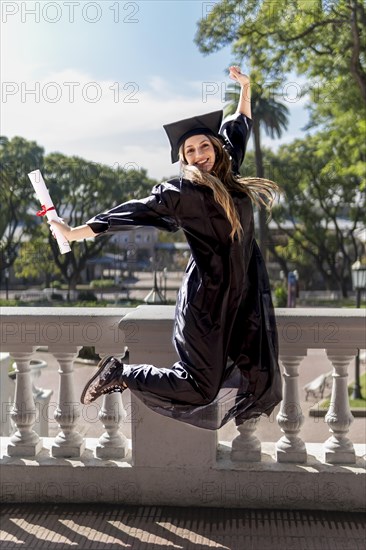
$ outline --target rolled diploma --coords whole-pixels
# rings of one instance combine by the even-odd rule
[[[40,170],[34,170],[28,174],[28,175],[36,193],[39,200],[42,206],[44,205],[46,209],[55,208],[49,194],[49,192],[44,181]],[[70,252],[71,250],[70,246],[67,240],[59,230],[59,229],[53,226],[53,231],[54,231],[61,255]],[[50,220],[61,221],[57,214],[55,209],[46,212],[47,219]]]

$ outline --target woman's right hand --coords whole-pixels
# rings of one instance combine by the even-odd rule
[[[94,238],[96,235],[91,228],[87,225],[78,226],[74,228],[71,227],[62,221],[51,220],[47,223],[49,223],[51,227],[51,232],[53,228],[57,228],[62,234],[66,239],[68,242],[84,240],[82,239]]]
[[[63,221],[50,220],[48,223],[50,226],[51,232],[54,238],[56,238],[55,231],[54,233],[54,228],[57,228],[62,235],[69,241],[70,239],[72,228]]]

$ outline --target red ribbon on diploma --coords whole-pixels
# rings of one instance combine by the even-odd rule
[[[35,214],[38,216],[44,216],[48,211],[55,210],[55,207],[53,206],[48,208],[47,209],[45,205],[41,205],[41,210],[40,210]]]

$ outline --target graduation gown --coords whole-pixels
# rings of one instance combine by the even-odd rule
[[[170,368],[161,368],[157,365],[124,365],[122,379],[133,393],[151,409],[161,414],[207,429],[217,429],[234,417],[237,424],[264,413],[269,415],[282,398],[276,326],[267,271],[254,236],[253,210],[251,201],[245,192],[231,193],[243,230],[243,239],[230,240],[231,226],[221,206],[215,201],[212,190],[183,178],[174,178],[153,187],[150,197],[126,202],[96,216],[86,223],[97,233],[125,230],[137,226],[153,226],[171,232],[182,228],[191,249],[191,254],[177,298],[173,336],[173,343],[180,359]],[[233,171],[237,174],[243,160],[252,122],[250,118],[240,115],[225,121],[220,131],[232,160]]]

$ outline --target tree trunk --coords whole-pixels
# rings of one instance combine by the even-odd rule
[[[262,154],[260,142],[260,130],[258,122],[254,118],[253,125],[253,132],[255,147],[255,151],[256,173],[257,177],[263,178],[264,176],[263,156]],[[267,259],[267,232],[266,211],[262,206],[259,210],[259,247],[266,262]]]
[[[353,77],[355,81],[359,88],[363,102],[366,104],[366,83],[364,71],[360,61],[361,51],[361,38],[359,33],[358,24],[358,9],[362,8],[362,6],[358,6],[358,2],[352,2],[351,25],[352,49],[352,53],[350,65],[350,70]]]
[[[284,258],[276,252],[275,248],[275,244],[269,234],[268,235],[268,250],[273,256],[279,265],[285,276],[287,281],[287,277],[290,270],[289,270],[286,259]]]

